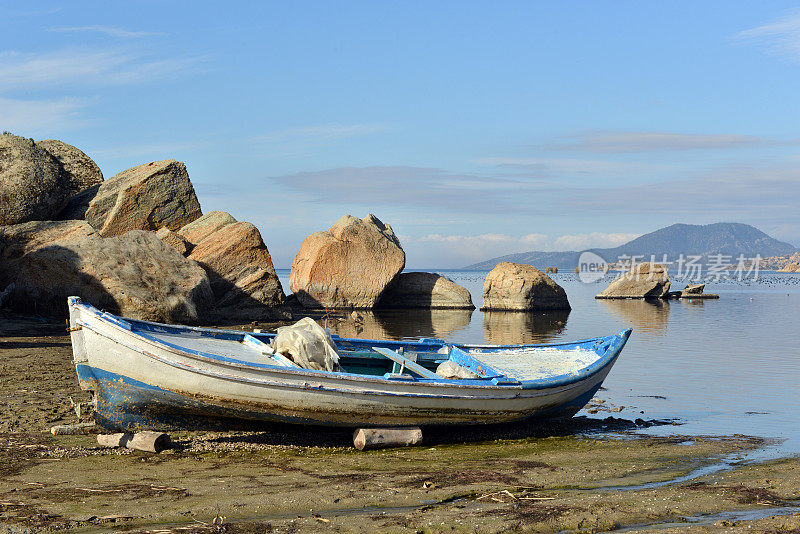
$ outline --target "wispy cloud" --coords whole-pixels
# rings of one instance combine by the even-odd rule
[[[740,32],[734,36],[735,40],[754,43],[771,53],[783,56],[795,61],[800,61],[800,11],[793,10],[775,21]]]
[[[60,87],[71,85],[100,85],[104,86],[137,83],[172,77],[183,73],[199,63],[199,58],[159,59],[149,58],[137,53],[119,50],[65,49],[56,51],[43,53],[0,52],[0,91],[21,90]]]
[[[462,265],[512,253],[535,251],[570,251],[592,248],[614,247],[625,243],[639,236],[633,233],[610,233],[595,232],[582,234],[569,234],[554,236],[537,233],[520,236],[516,236],[500,233],[490,233],[478,235],[451,235],[431,234],[416,239],[409,243],[403,242],[407,250],[422,256],[458,258],[456,264]]]
[[[611,161],[592,159],[566,158],[518,157],[486,157],[472,160],[472,163],[480,165],[488,165],[524,171],[534,174],[538,173],[541,177],[566,174],[579,175],[587,175],[617,173],[645,173],[663,167],[663,165],[651,163],[645,164],[639,162]]]
[[[494,212],[529,210],[529,206],[521,200],[520,195],[527,195],[542,185],[535,182],[499,177],[450,173],[440,169],[403,166],[376,166],[372,167],[345,167],[313,172],[305,172],[269,178],[274,182],[294,190],[305,192],[311,201],[323,203],[358,204],[367,206],[380,205],[415,207],[436,207],[440,209],[471,210]]]
[[[140,38],[152,36],[163,36],[168,34],[162,32],[140,31],[132,31],[117,27],[97,25],[91,25],[87,26],[65,27],[57,27],[51,28],[47,31],[55,32],[76,33],[97,33],[113,37],[129,39],[130,38]]]
[[[32,136],[43,135],[50,136],[54,133],[82,126],[87,122],[81,118],[80,112],[89,104],[85,99],[68,98],[53,100],[27,100],[9,99],[0,97],[0,129],[7,130],[23,136]]]
[[[372,135],[389,129],[387,125],[378,123],[369,123],[365,124],[336,124],[318,125],[274,131],[251,137],[246,140],[249,145],[257,145],[261,147],[259,151],[261,156],[270,158],[303,155],[316,148],[329,145],[341,140]]]
[[[771,142],[755,136],[731,134],[692,134],[650,131],[617,132],[613,131],[593,131],[571,137],[564,142],[550,145],[546,148],[575,151],[580,151],[600,153],[624,153],[721,149],[762,146]]]

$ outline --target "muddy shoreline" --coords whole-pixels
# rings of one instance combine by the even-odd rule
[[[636,433],[645,421],[635,422],[595,413],[559,425],[510,425],[452,430],[427,428],[423,447],[361,452],[350,447],[350,431],[272,426],[268,431],[175,433],[176,450],[158,454],[97,448],[94,436],[51,436],[49,426],[76,421],[72,404],[90,400],[79,388],[71,362],[71,350],[64,323],[5,314],[0,315],[0,532],[96,531],[157,532],[290,532],[298,531],[485,532],[520,531],[555,532],[648,531],[655,528],[665,532],[800,532],[800,460],[791,457],[758,464],[745,463],[745,455],[768,445],[762,438],[747,436],[684,436],[654,437]]]

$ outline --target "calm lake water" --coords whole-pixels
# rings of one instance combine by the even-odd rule
[[[633,334],[598,396],[625,409],[615,417],[654,419],[673,418],[682,426],[652,427],[646,432],[719,435],[738,433],[781,439],[782,443],[766,452],[771,455],[800,455],[800,275],[761,272],[757,281],[727,281],[706,285],[706,292],[720,294],[720,300],[690,301],[597,300],[592,297],[606,287],[610,278],[591,284],[581,283],[573,273],[551,275],[567,292],[572,312],[531,313],[463,311],[401,311],[361,312],[366,321],[360,333],[345,323],[338,332],[341,336],[392,339],[430,337],[465,343],[539,343],[576,340],[610,334],[626,328],[633,328]],[[480,307],[483,282],[488,271],[437,271],[469,289],[476,306]],[[286,291],[290,270],[277,270]],[[593,417],[604,417],[609,414],[601,412]],[[676,289],[684,286],[673,281]]]

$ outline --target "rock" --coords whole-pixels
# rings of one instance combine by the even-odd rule
[[[382,295],[378,303],[379,307],[396,308],[422,308],[445,309],[475,309],[469,291],[446,277],[434,273],[418,272],[400,273]]]
[[[66,205],[71,193],[69,179],[59,163],[50,153],[35,144],[33,140],[9,134],[1,134],[0,139],[0,225],[13,225],[34,220],[44,220],[53,219]]]
[[[780,269],[779,268],[778,272],[789,273],[793,273],[800,272],[800,262],[793,262],[787,264]]]
[[[156,232],[156,236],[184,256],[189,253],[193,245],[190,243],[179,234],[166,227],[162,227]]]
[[[399,427],[395,428],[362,428],[356,429],[353,435],[354,447],[359,450],[366,450],[389,447],[397,447],[410,446],[418,444],[422,441],[422,430],[418,427]]]
[[[85,435],[100,432],[101,428],[93,422],[79,422],[79,423],[63,425],[58,425],[51,427],[50,431],[52,435]]]
[[[77,194],[103,182],[103,176],[101,171],[94,161],[76,147],[55,139],[36,141],[36,146],[44,149],[59,161],[69,180],[70,196]]]
[[[87,211],[91,202],[95,197],[101,185],[97,184],[73,196],[69,199],[65,208],[61,211],[57,217],[60,220],[85,220]]]
[[[53,315],[66,315],[66,297],[75,295],[99,308],[128,317],[165,322],[196,322],[204,317],[214,303],[208,276],[198,264],[185,258],[150,232],[134,231],[110,238],[101,238],[86,221],[37,221],[0,228],[0,286],[11,283],[15,286],[9,298],[10,307],[19,311]]]
[[[188,258],[198,262],[208,272],[211,282],[211,287],[217,302],[217,312],[222,319],[284,319],[287,315],[285,296],[273,266],[270,255],[257,228],[249,222],[240,222],[226,225],[209,235],[194,247]]]
[[[487,275],[483,288],[483,305],[481,310],[566,310],[571,309],[566,293],[560,286],[544,273],[531,265],[519,264],[508,262],[501,262]]]
[[[351,308],[373,308],[386,288],[405,266],[405,254],[392,229],[370,214],[362,220],[348,215],[344,216],[331,227],[330,231],[313,233],[306,238],[293,262],[290,278],[290,288],[306,308],[332,307]]]
[[[699,294],[703,294],[705,286],[704,282],[703,284],[688,284],[681,292],[681,296],[686,296]]]
[[[193,244],[197,244],[216,231],[223,227],[238,222],[229,213],[221,211],[211,211],[179,229],[177,233],[184,237],[187,241]]]
[[[188,176],[185,165],[174,160],[163,160],[133,167],[116,175],[99,186],[96,196],[91,200],[85,214],[86,220],[104,236],[113,236],[122,234],[130,230],[146,230],[155,231],[162,227],[177,230],[202,216],[200,205]]]
[[[624,273],[610,283],[606,289],[595,297],[599,299],[645,298],[661,298],[666,296],[671,286],[666,266],[658,264],[647,263],[636,263],[629,272]]]

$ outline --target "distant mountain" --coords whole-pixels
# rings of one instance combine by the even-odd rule
[[[742,253],[746,258],[755,257],[758,253],[763,257],[793,254],[800,249],[784,242],[779,241],[752,226],[739,223],[715,223],[706,225],[675,224],[641,236],[619,247],[602,249],[589,249],[610,263],[616,261],[621,256],[643,256],[647,262],[653,254],[659,261],[666,253],[668,261],[675,261],[679,256],[700,255],[705,259],[710,255],[722,254],[736,258]],[[533,265],[542,269],[551,266],[571,269],[577,266],[581,251],[553,252],[532,251],[507,255],[477,263],[463,268],[469,270],[482,270],[491,269],[499,263],[505,261]]]

